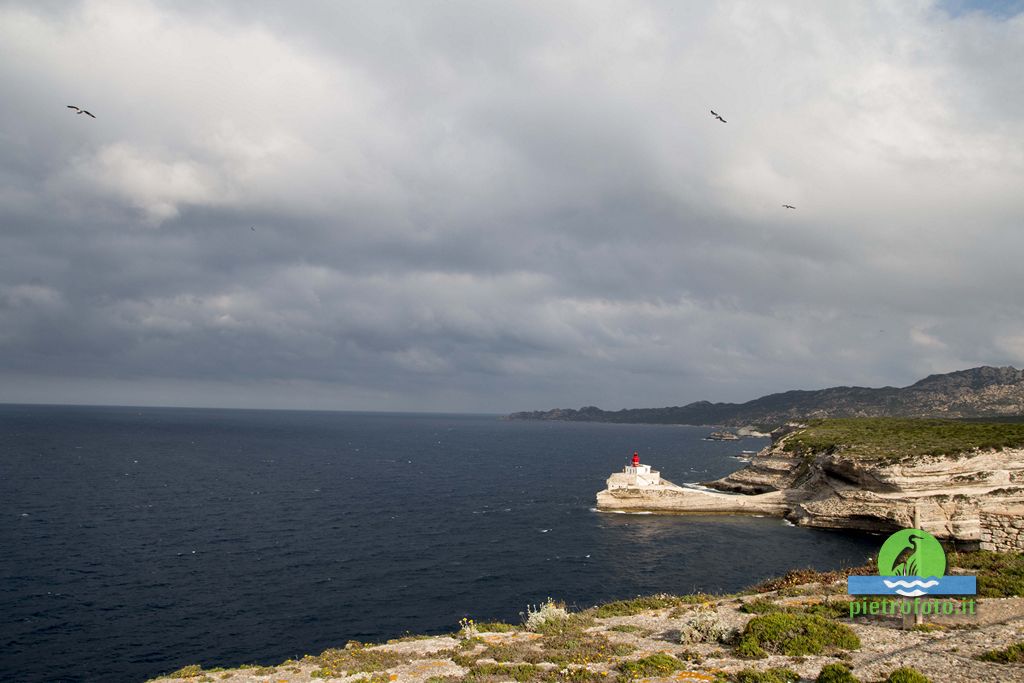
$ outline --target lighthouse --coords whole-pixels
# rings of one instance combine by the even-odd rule
[[[634,451],[630,465],[625,466],[622,472],[614,474],[608,479],[608,489],[659,486],[662,482],[659,472],[652,470],[650,465],[641,464],[638,452]]]

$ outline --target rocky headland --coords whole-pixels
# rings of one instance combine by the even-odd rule
[[[662,480],[658,487],[610,485],[596,495],[599,510],[674,513],[743,513],[780,515],[801,526],[883,532],[912,527],[924,529],[941,539],[979,545],[983,542],[983,526],[992,537],[992,525],[1008,550],[1020,536],[1020,517],[1013,512],[1024,507],[1024,425],[972,423],[937,420],[839,419],[787,425],[773,433],[773,443],[751,458],[747,466],[719,480],[704,482],[702,486],[678,485]]]

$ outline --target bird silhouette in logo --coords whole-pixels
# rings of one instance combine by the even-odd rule
[[[920,550],[918,547],[918,541],[922,540],[923,536],[913,534],[908,537],[908,545],[902,549],[893,562],[893,575],[900,576],[916,576],[919,568]]]

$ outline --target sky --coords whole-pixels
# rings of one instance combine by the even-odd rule
[[[910,1],[516,2],[16,1],[0,0],[0,393],[1,402],[487,412],[597,405],[607,409],[680,405],[696,400],[741,401],[796,387],[907,385],[929,374],[982,365],[1024,365],[1024,87],[1024,2]]]

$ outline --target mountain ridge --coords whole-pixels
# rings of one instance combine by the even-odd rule
[[[585,406],[577,410],[560,408],[546,411],[525,411],[509,414],[507,420],[542,420],[730,426],[756,425],[767,429],[795,420],[836,417],[1001,418],[1024,415],[1024,371],[1010,366],[981,366],[941,374],[932,374],[906,387],[880,387],[842,386],[813,390],[796,389],[767,395],[742,403],[714,403],[704,400],[683,405],[660,408],[640,408],[606,411],[594,406]]]

